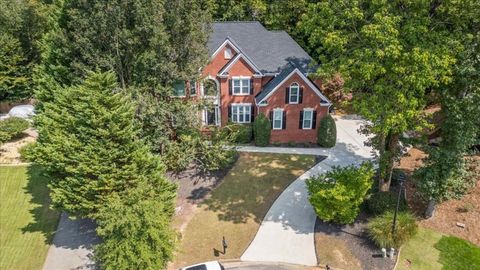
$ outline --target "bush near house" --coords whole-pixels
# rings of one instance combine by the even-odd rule
[[[0,122],[0,143],[4,143],[11,140],[16,138],[24,131],[29,127],[29,122],[26,120],[21,118],[15,117],[11,117],[1,121]]]
[[[251,124],[246,124],[228,123],[225,127],[221,128],[221,135],[226,138],[229,138],[229,141],[236,143],[249,143],[252,141],[253,137],[253,128]]]
[[[371,162],[364,162],[358,168],[352,165],[345,167],[335,167],[330,171],[307,180],[307,186],[309,194],[309,200],[319,218],[325,221],[332,221],[343,224],[347,224],[354,221],[360,211],[360,206],[363,202],[367,193],[371,188],[373,181],[374,170]]]
[[[336,125],[335,121],[331,115],[327,115],[320,121],[320,125],[318,129],[317,140],[318,145],[322,146],[323,147],[331,147],[335,146],[336,142],[337,133],[336,129]]]
[[[255,141],[255,145],[260,146],[266,146],[269,144],[271,131],[271,124],[268,118],[262,113],[260,113],[256,118],[254,123],[253,126],[254,137]]]
[[[397,249],[405,243],[412,237],[417,233],[418,227],[413,216],[407,212],[399,212],[397,215],[397,221],[396,225],[395,236],[392,235],[392,224],[394,216],[394,212],[387,212],[374,218],[369,222],[368,227],[368,233],[371,239],[375,242],[378,247],[383,248],[390,248],[392,247]]]
[[[379,215],[384,213],[388,211],[394,211],[395,209],[398,197],[398,194],[391,192],[375,192],[370,198],[367,202],[368,209],[372,214]],[[402,195],[399,206],[399,210],[402,211],[406,210],[406,203]]]

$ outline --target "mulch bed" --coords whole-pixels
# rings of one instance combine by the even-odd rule
[[[360,262],[362,269],[379,270],[386,270],[393,269],[395,262],[396,261],[389,258],[383,258],[380,249],[375,246],[375,245],[367,236],[366,230],[368,215],[362,212],[354,223],[347,225],[342,225],[324,222],[318,219],[315,225],[315,236],[316,240],[323,234],[344,241],[345,245]],[[329,262],[322,262],[322,258],[318,258],[320,264],[324,264]],[[331,265],[334,270],[336,265]]]

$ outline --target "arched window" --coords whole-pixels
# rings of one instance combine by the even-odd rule
[[[203,86],[204,96],[217,96],[218,92],[217,88],[217,84],[214,80],[210,79],[206,79],[203,83]]]
[[[292,83],[289,88],[289,103],[291,104],[295,104],[299,103],[300,89],[300,87],[298,83]]]

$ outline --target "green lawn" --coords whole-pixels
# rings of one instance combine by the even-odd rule
[[[459,238],[442,234],[425,228],[419,228],[418,234],[413,238],[402,248],[397,270],[476,270],[480,269],[480,248],[469,242]]]
[[[46,178],[41,176],[38,168],[26,166],[0,166],[0,269],[41,269],[51,241],[58,223],[59,215],[58,213],[49,209],[48,204],[49,198]]]
[[[239,258],[253,239],[264,216],[274,201],[285,188],[299,176],[315,164],[315,158],[311,156],[276,154],[264,154],[242,153],[234,166],[225,177],[222,182],[200,206],[184,232],[179,251],[176,257],[175,268],[203,261],[223,259]],[[221,242],[224,235],[228,243],[228,249],[226,254],[222,254],[223,250]]]

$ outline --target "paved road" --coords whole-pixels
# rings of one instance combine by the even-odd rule
[[[311,270],[316,269],[318,270],[319,268],[304,266],[298,265],[294,265],[278,263],[273,263],[251,262],[228,262],[230,263],[225,263],[221,264],[225,267],[226,270]]]
[[[276,262],[282,262],[294,264],[313,266],[317,265],[314,242],[314,229],[316,216],[312,207],[308,201],[308,195],[305,180],[312,176],[328,171],[333,166],[342,166],[359,163],[372,158],[372,153],[370,148],[364,146],[365,136],[356,131],[364,121],[348,115],[347,117],[335,117],[337,128],[337,145],[329,151],[319,149],[318,152],[328,152],[328,157],[298,178],[279,196],[267,213],[253,241],[241,257],[241,261]],[[312,149],[297,148],[294,153],[301,154],[312,154]],[[288,148],[276,148],[278,153],[289,152]],[[249,150],[261,151],[261,148],[253,148]],[[274,151],[274,147],[266,149],[270,152]]]

